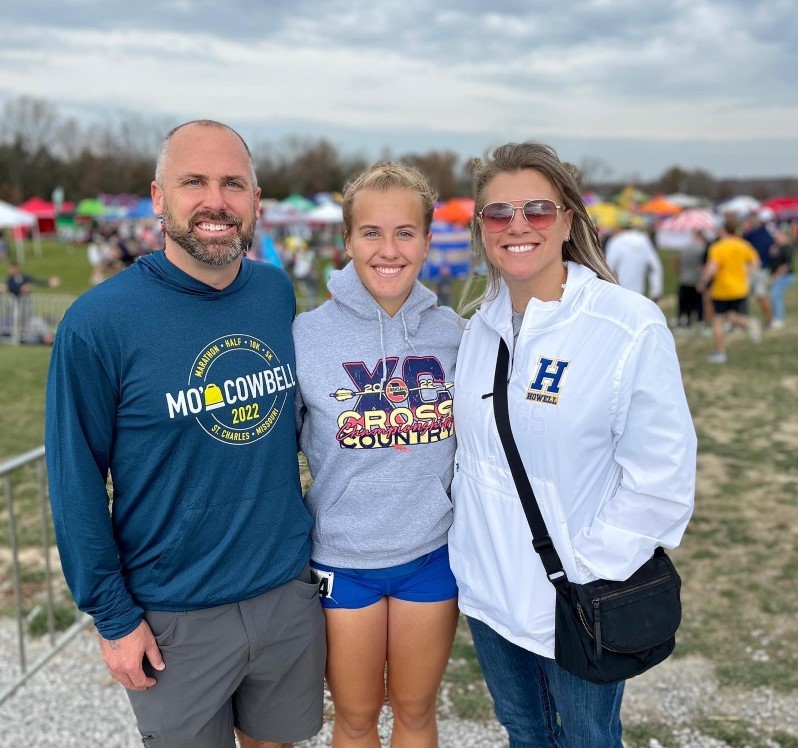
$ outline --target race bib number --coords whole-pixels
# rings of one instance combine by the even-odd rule
[[[334,583],[334,572],[312,568],[312,574],[314,579],[319,585],[319,593],[321,598],[332,598],[333,587]]]

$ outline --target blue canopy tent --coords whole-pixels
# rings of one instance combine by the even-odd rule
[[[431,226],[432,238],[429,254],[420,274],[420,279],[434,282],[440,280],[442,267],[449,267],[449,278],[463,278],[467,276],[469,271],[471,258],[471,237],[470,230],[457,225],[441,221],[433,221]]]
[[[127,209],[126,217],[132,219],[153,219],[157,217],[153,210],[151,198],[139,198],[137,204]]]

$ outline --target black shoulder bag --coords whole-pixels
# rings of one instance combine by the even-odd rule
[[[509,351],[504,340],[500,340],[493,389],[494,413],[499,433],[508,461],[533,536],[532,544],[541,559],[549,580],[556,589],[555,632],[555,660],[564,669],[585,680],[601,684],[613,683],[636,676],[667,658],[675,647],[675,633],[681,621],[680,577],[662,547],[628,579],[622,582],[601,579],[587,584],[569,582],[548,532],[512,434],[510,424],[507,395]]]

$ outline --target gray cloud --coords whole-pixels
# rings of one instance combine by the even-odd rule
[[[0,23],[7,28],[33,27],[38,29],[81,30],[85,29],[110,31],[129,30],[159,30],[185,34],[198,33],[233,40],[250,41],[279,34],[295,18],[305,13],[312,13],[319,4],[309,0],[270,0],[264,3],[253,0],[231,0],[221,3],[210,0],[148,0],[126,3],[111,3],[100,0],[34,0],[24,3],[4,3],[0,12]]]
[[[229,0],[223,4],[209,0],[167,0],[120,4],[86,0],[36,0],[0,5],[0,24],[7,32],[0,53],[0,70],[22,72],[37,64],[56,70],[71,60],[74,70],[104,35],[116,46],[103,51],[110,72],[121,58],[128,62],[117,85],[96,96],[91,89],[63,94],[65,102],[80,100],[84,110],[151,107],[153,114],[181,119],[200,113],[204,100],[187,112],[184,93],[188,85],[228,106],[235,92],[252,105],[247,121],[277,131],[290,121],[297,132],[359,133],[353,142],[382,138],[382,146],[413,137],[420,145],[439,141],[468,143],[537,132],[585,144],[626,133],[637,142],[705,143],[709,155],[714,132],[726,141],[755,142],[753,135],[761,130],[763,141],[777,142],[789,129],[798,134],[798,26],[795,0],[768,0],[767,4],[740,0],[676,0],[666,3],[641,3],[637,0],[570,0],[566,3],[519,0],[385,0],[376,4],[373,0]],[[146,72],[150,89],[134,89],[130,84],[133,57]],[[290,116],[276,106],[284,98],[299,110],[310,97],[312,116]],[[22,89],[17,80],[0,77],[0,91],[10,98]],[[430,103],[451,96],[451,116]],[[28,92],[36,96],[43,83],[34,80]],[[409,110],[430,116],[406,117]]]

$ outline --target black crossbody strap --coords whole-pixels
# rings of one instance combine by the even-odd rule
[[[504,340],[500,338],[493,388],[493,400],[494,414],[499,434],[526,517],[532,533],[534,550],[539,554],[549,579],[555,585],[567,581],[560,559],[554,547],[548,532],[513,436],[510,424],[507,392],[509,363],[509,350]]]

